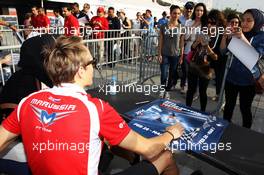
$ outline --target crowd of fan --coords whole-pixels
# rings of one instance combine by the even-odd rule
[[[127,17],[124,9],[120,9],[117,11],[115,11],[114,7],[109,7],[107,10],[102,7],[98,7],[97,12],[93,13],[90,9],[90,5],[87,3],[85,3],[81,11],[78,3],[74,3],[71,5],[65,6],[60,9],[53,10],[55,18],[54,22],[51,25],[51,21],[45,13],[45,11],[43,8],[39,8],[35,6],[31,8],[31,13],[27,13],[23,24],[25,29],[32,28],[38,29],[40,28],[44,28],[48,29],[52,27],[57,28],[63,28],[63,32],[68,36],[75,35],[80,35],[81,28],[89,28],[95,30],[108,30],[137,29],[147,29],[152,30],[163,24],[167,22],[169,17],[167,16],[166,12],[163,12],[163,17],[157,22],[157,17],[153,17],[151,10],[147,10],[142,14],[141,12],[137,12],[135,17],[136,18],[132,20]],[[74,32],[71,31],[74,30]]]

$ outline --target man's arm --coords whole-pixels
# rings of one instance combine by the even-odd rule
[[[149,160],[153,159],[154,158],[159,155],[162,151],[164,151],[167,145],[171,142],[173,138],[176,139],[180,137],[183,134],[184,128],[179,124],[166,128],[167,132],[159,136],[148,139],[131,130],[130,132],[119,145],[121,147],[139,154],[142,155]]]
[[[96,101],[99,110],[100,120],[100,130],[99,134],[106,140],[107,140],[110,145],[115,146],[117,145],[121,147],[130,151],[135,152],[141,155],[150,160],[158,156],[161,152],[165,150],[166,146],[170,143],[172,139],[176,139],[180,137],[183,133],[184,129],[181,124],[174,125],[167,128],[165,133],[159,136],[148,139],[142,136],[131,130],[127,124],[119,115],[109,104],[102,101],[100,103]]]
[[[0,21],[0,25],[2,25],[8,27],[14,31],[17,31],[17,28],[14,26],[4,21]]]
[[[16,107],[14,111],[2,122],[2,125],[0,125],[0,152],[17,137],[20,133],[19,120],[18,122],[17,112],[18,114],[17,109],[19,107]]]
[[[80,33],[79,28],[79,23],[77,19],[71,19],[70,22],[71,28],[74,29],[75,32],[74,33],[75,36],[79,36]]]
[[[150,22],[144,18],[142,17],[143,22],[149,26],[151,23],[152,22]]]
[[[15,139],[18,135],[15,134],[10,132],[7,130],[1,125],[0,128],[0,152],[4,150],[4,148],[6,148],[11,142],[15,140]]]

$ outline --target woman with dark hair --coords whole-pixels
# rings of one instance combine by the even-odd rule
[[[212,99],[212,100],[217,101],[221,90],[221,87],[225,69],[226,61],[226,56],[221,56],[220,50],[220,46],[223,34],[224,33],[220,33],[217,31],[224,31],[224,30],[226,26],[226,20],[224,14],[218,10],[211,10],[208,15],[208,27],[210,30],[212,34],[210,40],[210,46],[213,50],[218,56],[218,59],[216,60],[212,60],[210,63],[211,66],[214,70],[215,76],[216,90],[216,94]]]
[[[187,66],[186,69],[188,73],[188,62],[189,64],[188,55],[189,55],[191,51],[191,47],[197,36],[196,34],[199,33],[202,27],[206,26],[207,18],[207,11],[206,6],[202,3],[197,3],[199,4],[195,5],[193,13],[191,19],[186,21],[185,24],[186,28],[188,28],[188,32],[186,34],[185,32],[184,42],[185,46],[184,47],[184,58],[187,63]],[[184,93],[184,90],[185,82],[182,82],[181,85],[181,93]]]
[[[227,25],[231,27],[239,27],[241,24],[240,17],[236,14],[232,13],[228,15],[227,18]]]
[[[170,90],[174,82],[176,83],[177,81],[176,77],[177,71],[177,66],[179,62],[182,62],[183,56],[184,39],[183,36],[180,31],[181,27],[182,27],[179,21],[179,18],[181,14],[180,6],[172,5],[170,8],[170,19],[168,23],[160,27],[159,53],[159,57],[158,58],[160,63],[161,75],[161,85],[162,85],[166,86],[166,90]],[[168,68],[169,70],[169,78],[167,82],[168,72]]]
[[[224,118],[230,122],[231,122],[233,111],[235,107],[238,93],[240,97],[240,108],[242,116],[243,127],[250,128],[252,124],[252,115],[251,108],[253,100],[256,94],[255,84],[257,79],[260,75],[253,74],[240,60],[233,55],[233,60],[227,76],[225,88],[225,94],[226,102],[224,110]],[[232,35],[230,36],[239,38],[249,45],[253,46],[261,57],[264,53],[264,33],[262,30],[264,23],[264,17],[262,12],[257,9],[247,9],[243,14],[242,20],[241,24],[242,30],[238,27],[231,27]],[[226,34],[221,45],[221,50],[222,48],[224,53],[228,50],[226,48],[228,40],[228,35]]]
[[[205,26],[207,29],[207,15],[201,15],[201,12],[206,12],[206,7],[202,4],[200,3],[195,6],[194,11],[195,15],[192,17],[195,18],[200,17],[200,25],[201,27],[199,32],[195,40],[191,46],[191,49],[193,53],[193,55],[191,58],[188,73],[188,88],[186,98],[186,104],[187,106],[191,106],[193,101],[194,94],[196,93],[197,87],[198,85],[199,87],[200,101],[201,111],[205,111],[206,110],[207,100],[207,89],[211,75],[209,61],[214,60],[216,60],[218,56],[217,55],[213,50],[212,48],[214,47],[210,41],[210,36],[213,36],[213,33],[204,34],[203,28],[204,30]],[[212,27],[210,23],[208,26],[209,30]]]
[[[234,13],[230,13],[227,17],[227,28],[225,29],[230,29],[228,30],[241,27],[241,21],[239,15],[238,15]],[[227,42],[231,39],[232,35],[229,35],[225,34],[229,31],[226,30],[222,38],[221,45],[220,44],[221,48],[226,48],[226,46]]]
[[[194,13],[192,15],[192,21],[193,19],[196,23],[200,23],[202,27],[205,27],[207,24],[207,9],[205,4],[203,3],[197,3],[194,8]]]

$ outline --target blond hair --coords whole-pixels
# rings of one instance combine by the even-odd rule
[[[86,64],[91,60],[92,60],[91,55],[89,51],[82,42],[82,39],[76,36],[69,37],[63,36],[62,36],[57,39],[54,47],[52,48],[46,48],[45,50],[46,58],[44,62],[45,70],[46,68],[47,73],[55,86],[59,85],[62,83],[73,83],[74,81],[74,77],[78,71],[78,69]]]

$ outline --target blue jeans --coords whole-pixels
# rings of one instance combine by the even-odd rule
[[[179,61],[179,56],[164,56],[163,54],[162,59],[162,63],[160,64],[161,76],[161,85],[165,85],[168,90],[172,87],[174,81],[175,82],[177,77],[177,75],[176,77],[177,71],[177,65]],[[168,71],[169,73],[169,79],[168,76]],[[168,83],[167,81],[168,79]]]

